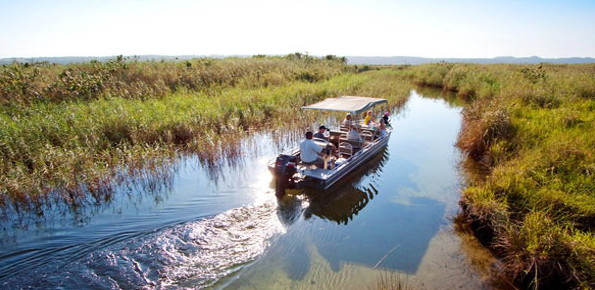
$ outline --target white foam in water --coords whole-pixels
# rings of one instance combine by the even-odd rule
[[[32,276],[37,277],[37,281],[16,279],[7,282],[2,286],[27,286],[76,288],[81,287],[90,288],[121,288],[126,289],[148,287],[184,287],[199,288],[211,286],[221,279],[239,270],[243,265],[252,261],[266,250],[274,236],[285,232],[285,227],[279,218],[276,199],[270,199],[263,203],[230,210],[211,218],[181,224],[113,245],[108,248],[94,252],[80,260],[48,273],[38,271]]]

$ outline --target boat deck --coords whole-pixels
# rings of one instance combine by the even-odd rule
[[[317,179],[321,179],[323,180],[327,178],[328,176],[332,174],[333,170],[324,169],[320,168],[315,168],[317,169],[304,169],[301,173],[304,175],[312,177]]]

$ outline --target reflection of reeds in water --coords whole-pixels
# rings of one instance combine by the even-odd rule
[[[126,198],[128,203],[134,206],[150,196],[156,204],[164,198],[164,194],[171,188],[173,175],[178,169],[178,163],[176,158],[162,157],[148,159],[143,162],[139,161],[132,163],[130,167],[114,169],[116,172],[108,179],[101,179],[91,184],[81,183],[71,189],[57,188],[32,201],[22,202],[7,202],[1,208],[0,222],[8,222],[13,227],[24,229],[39,222],[46,221],[72,223],[79,225],[87,223],[91,216],[112,208],[112,202],[119,198]]]
[[[379,275],[379,277],[375,286],[374,289],[380,289],[401,290],[411,290],[415,288],[408,284],[406,275],[404,278],[402,274],[386,270],[388,271],[382,271]]]

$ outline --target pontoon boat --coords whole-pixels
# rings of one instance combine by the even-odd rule
[[[328,137],[324,139],[313,138],[313,141],[326,150],[325,165],[321,168],[312,165],[308,165],[301,162],[299,148],[295,149],[288,153],[279,155],[269,163],[269,169],[275,174],[277,195],[283,195],[286,188],[300,188],[307,187],[325,190],[331,187],[352,171],[362,165],[387,145],[392,129],[388,124],[382,133],[379,127],[373,125],[367,126],[357,124],[361,138],[358,142],[347,139],[347,128],[340,126],[330,129]],[[367,111],[380,104],[387,103],[386,99],[352,96],[344,96],[336,98],[328,98],[323,101],[301,108],[315,110],[344,112],[356,116]],[[331,156],[329,148],[331,143],[338,149],[335,155]]]

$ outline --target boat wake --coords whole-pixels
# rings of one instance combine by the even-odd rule
[[[90,253],[83,258],[58,268],[35,271],[26,274],[27,278],[21,277],[13,277],[3,283],[3,287],[19,288],[24,287],[95,288],[113,288],[135,289],[145,287],[184,287],[200,288],[212,286],[221,279],[239,270],[265,251],[274,237],[285,232],[286,228],[277,212],[278,206],[276,200],[272,199],[259,204],[233,209],[213,217],[197,221],[180,224],[145,234]]]

